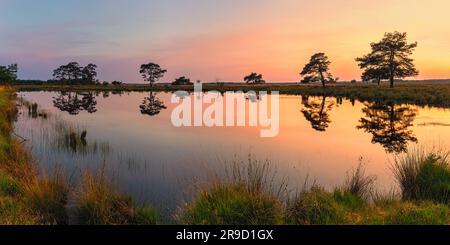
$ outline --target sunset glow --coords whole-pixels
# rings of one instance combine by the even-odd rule
[[[325,52],[332,62],[331,72],[342,80],[359,79],[361,73],[354,59],[368,52],[370,43],[381,39],[385,32],[396,31],[408,32],[410,42],[417,41],[419,45],[413,56],[420,74],[416,79],[450,78],[450,31],[448,27],[450,2],[445,0],[420,1],[416,0],[382,0],[378,1],[358,0],[335,1],[327,0],[310,1],[294,0],[252,0],[242,1],[208,0],[185,1],[181,0],[135,1],[107,0],[83,1],[29,0],[0,0],[0,63],[5,64],[16,62],[20,64],[19,77],[23,79],[50,79],[53,68],[73,60],[81,62],[93,62],[99,65],[99,78],[105,80],[122,80],[128,82],[142,82],[137,70],[140,64],[151,61],[157,62],[169,71],[163,81],[169,81],[178,76],[187,76],[194,80],[213,81],[219,79],[225,81],[241,81],[246,74],[253,71],[263,74],[268,81],[300,81],[299,70],[314,52]]]

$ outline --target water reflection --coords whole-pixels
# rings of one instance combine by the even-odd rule
[[[61,151],[73,154],[86,155],[90,155],[100,153],[103,155],[110,153],[110,146],[107,142],[103,142],[93,141],[88,144],[87,137],[87,130],[80,131],[74,130],[63,126],[60,130],[55,130],[53,136],[52,145],[54,149],[58,149]]]
[[[309,98],[309,96],[302,96],[302,101],[303,107],[302,112],[306,120],[310,122],[313,129],[323,132],[328,128],[330,123],[332,122],[329,114],[333,107],[335,102],[327,102],[327,98],[325,95],[321,98]]]
[[[394,184],[386,162],[392,156],[385,149],[381,142],[391,149],[405,149],[405,144],[418,139],[421,143],[434,143],[434,139],[441,139],[446,149],[450,148],[450,130],[443,125],[450,125],[450,114],[448,110],[372,103],[363,104],[358,101],[349,101],[344,98],[304,96],[302,106],[298,96],[280,96],[280,137],[260,139],[257,131],[249,127],[224,127],[202,128],[189,127],[173,128],[170,111],[178,105],[170,103],[172,93],[125,93],[121,97],[119,92],[101,93],[96,99],[99,113],[91,114],[84,112],[74,116],[53,107],[53,97],[59,97],[60,93],[32,92],[20,94],[39,105],[36,110],[30,105],[21,107],[14,133],[28,139],[24,144],[29,145],[35,159],[49,170],[53,170],[55,165],[62,164],[71,176],[86,168],[93,169],[104,166],[111,175],[117,176],[117,182],[124,192],[139,200],[169,209],[176,209],[189,192],[187,188],[195,186],[192,180],[199,184],[213,172],[222,168],[222,163],[237,155],[244,156],[250,152],[258,156],[260,160],[270,159],[280,172],[280,176],[287,176],[294,187],[304,185],[303,174],[309,174],[328,189],[341,184],[346,172],[355,166],[360,156],[370,160],[369,174],[378,176],[383,189],[388,189]],[[155,117],[142,116],[138,108],[142,103],[145,96],[145,106],[158,107],[161,112]],[[195,99],[196,93],[176,93],[181,98]],[[31,117],[47,112],[49,118]],[[246,102],[247,106],[258,98],[251,97]],[[324,132],[317,133],[318,128]]]
[[[86,111],[89,113],[93,113],[97,112],[97,107],[96,109],[97,104],[96,95],[92,92],[59,92],[57,96],[53,97],[53,103],[55,107],[64,112],[68,112],[71,115],[78,115],[82,111]]]
[[[147,98],[146,96],[140,106],[141,113],[146,115],[153,116],[158,115],[163,109],[167,109],[167,108],[162,100],[161,100],[157,97],[157,93],[154,93],[152,90]]]
[[[388,153],[397,153],[406,152],[408,143],[418,141],[410,127],[412,126],[418,111],[410,105],[396,105],[392,103],[383,103],[377,102],[375,103],[365,103],[365,108],[362,110],[366,117],[360,119],[360,125],[357,126],[358,129],[363,129],[367,132],[373,134],[372,143],[380,143]]]

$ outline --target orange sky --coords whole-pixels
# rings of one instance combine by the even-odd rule
[[[325,52],[332,61],[331,72],[342,80],[359,79],[360,72],[354,59],[368,52],[370,48],[369,43],[380,40],[385,32],[396,31],[408,32],[410,41],[417,41],[419,45],[414,55],[420,74],[416,79],[450,78],[450,14],[450,0],[382,0],[378,1],[360,0],[319,0],[313,1],[291,0],[253,0],[241,1],[207,0],[186,1],[178,0],[135,1],[101,0],[90,1],[88,9],[85,2],[70,6],[71,1],[58,3],[48,0],[38,1],[24,1],[0,0],[4,4],[0,14],[0,30],[7,35],[0,36],[0,43],[4,48],[0,57],[0,63],[18,62],[21,69],[19,77],[47,79],[51,77],[51,70],[62,63],[74,60],[84,63],[93,62],[99,65],[99,79],[133,82],[142,82],[137,70],[139,65],[145,62],[157,62],[169,71],[164,80],[169,81],[179,76],[187,76],[194,80],[213,81],[219,79],[226,81],[241,81],[244,76],[253,71],[262,73],[267,81],[300,81],[298,73],[314,52]],[[84,9],[80,13],[77,8]]]

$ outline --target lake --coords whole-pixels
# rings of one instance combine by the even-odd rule
[[[174,127],[171,122],[171,114],[176,104],[171,104],[171,93],[91,93],[21,92],[19,96],[19,114],[15,127],[15,133],[26,139],[35,160],[46,171],[61,167],[74,179],[84,169],[105,169],[123,191],[142,203],[148,203],[165,210],[173,210],[185,200],[189,200],[196,186],[203,184],[216,174],[221,174],[229,163],[239,160],[244,161],[250,157],[262,161],[269,160],[279,176],[288,178],[290,189],[301,188],[307,178],[328,188],[332,188],[343,183],[347,172],[356,167],[360,161],[365,163],[367,174],[377,175],[377,188],[387,191],[396,186],[390,168],[393,157],[417,145],[435,146],[450,150],[450,113],[448,109],[377,103],[367,103],[331,97],[280,96],[280,127],[278,137],[260,139],[260,129],[256,127]],[[251,100],[246,103],[259,103],[259,99]]]

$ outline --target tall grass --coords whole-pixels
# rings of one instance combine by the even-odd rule
[[[180,222],[184,224],[207,225],[213,224],[230,225],[258,225],[281,224],[283,221],[283,204],[280,199],[284,194],[287,187],[284,181],[277,185],[274,173],[268,161],[262,162],[252,159],[250,155],[247,161],[234,161],[226,171],[225,176],[214,180],[210,186],[206,186],[199,190],[198,196],[190,203],[185,204],[179,211],[176,218]]]
[[[395,177],[401,189],[402,195],[405,200],[427,200],[445,203],[450,203],[450,178],[449,153],[438,150],[427,150],[423,148],[418,148],[413,151],[396,157],[392,167]]]
[[[363,162],[362,164],[362,159],[360,159],[360,163],[357,167],[347,174],[346,181],[342,189],[343,192],[347,192],[361,199],[366,201],[373,196],[374,192],[374,184],[376,180],[376,176],[367,176],[365,172],[365,166]]]
[[[44,224],[53,224],[64,225],[69,223],[68,216],[66,209],[67,201],[68,203],[69,187],[67,181],[62,172],[57,171],[46,177],[35,178],[31,181],[24,183],[23,200],[30,213],[37,217],[39,223]]]
[[[74,208],[74,222],[78,224],[91,225],[123,225],[138,224],[153,225],[161,222],[160,217],[157,211],[150,207],[137,208],[134,204],[132,198],[119,192],[114,184],[108,179],[104,170],[100,170],[94,173],[84,172],[79,188],[75,193]]]

